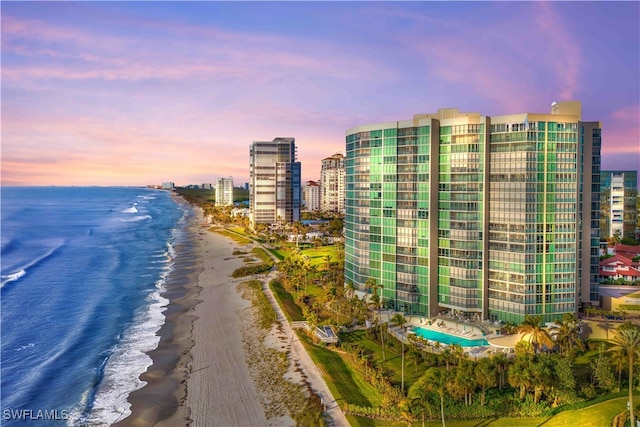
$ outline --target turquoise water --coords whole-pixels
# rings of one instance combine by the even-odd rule
[[[456,335],[452,335],[419,327],[415,327],[412,329],[417,335],[426,339],[439,342],[443,344],[456,344],[464,347],[483,346],[490,345],[486,339],[468,339]]]

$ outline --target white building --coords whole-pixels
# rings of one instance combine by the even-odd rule
[[[320,182],[321,196],[320,201],[322,212],[334,212],[345,213],[345,158],[341,153],[337,153],[332,156],[322,160],[322,165]]]
[[[233,205],[233,177],[226,177],[224,178],[220,178],[217,180],[215,198],[216,196],[216,205],[219,206]]]
[[[303,191],[303,195],[304,205],[307,210],[312,211],[316,211],[320,209],[320,196],[321,190],[320,186],[317,182],[313,181],[307,181]]]

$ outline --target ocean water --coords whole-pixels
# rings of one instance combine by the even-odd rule
[[[138,378],[152,362],[145,353],[156,348],[159,341],[157,333],[164,321],[163,311],[168,302],[161,294],[175,262],[175,246],[187,242],[185,227],[190,210],[172,199],[168,192],[141,188],[66,187],[3,187],[1,191],[1,313],[0,425],[5,426],[31,425],[44,426],[107,426],[130,414],[127,398],[130,393],[144,385]]]

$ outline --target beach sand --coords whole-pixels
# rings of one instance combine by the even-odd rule
[[[245,264],[243,260],[233,253],[239,245],[227,238],[203,228],[202,211],[194,207],[195,214],[190,220],[189,230],[193,244],[193,253],[186,253],[183,265],[177,265],[167,295],[171,302],[166,311],[167,320],[160,332],[161,338],[158,348],[150,354],[154,364],[140,378],[148,384],[130,395],[131,415],[115,425],[120,426],[159,426],[164,427],[189,426],[285,426],[296,425],[287,413],[287,406],[277,402],[280,390],[301,395],[292,400],[303,400],[304,389],[322,396],[334,425],[348,425],[344,416],[333,400],[317,370],[299,343],[291,343],[293,335],[290,329],[283,330],[281,325],[265,332],[254,322],[255,313],[249,301],[242,298],[242,292],[237,286],[251,278],[231,279],[232,271]],[[285,375],[286,384],[264,364],[254,362],[262,356],[268,356],[268,347],[289,352],[290,366]],[[276,384],[276,388],[270,388],[265,384]],[[246,253],[250,250],[249,246],[241,249]],[[266,283],[268,277],[262,275],[261,279]],[[279,313],[279,320],[283,320],[283,314]]]

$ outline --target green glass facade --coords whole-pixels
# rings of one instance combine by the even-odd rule
[[[382,296],[388,307],[408,313],[432,316],[445,309],[513,323],[520,323],[526,314],[540,315],[546,320],[556,319],[564,313],[575,313],[580,304],[595,304],[597,300],[597,250],[598,212],[591,209],[599,194],[584,191],[584,187],[594,190],[594,177],[599,177],[600,124],[592,122],[585,128],[577,115],[523,114],[490,118],[476,114],[461,114],[456,110],[441,110],[436,114],[415,116],[413,120],[362,126],[347,131],[346,144],[345,280],[364,292],[367,279],[374,278],[383,288]],[[596,269],[593,282],[589,273]]]
[[[444,126],[440,127],[438,166],[439,164],[438,219],[438,302],[440,306],[470,312],[482,312],[484,295],[483,246],[483,232],[485,220],[484,208],[485,200],[485,123]]]
[[[526,314],[541,315],[550,320],[565,312],[576,312],[576,303],[579,235],[577,230],[578,212],[578,123],[560,123],[542,120],[535,122],[504,123],[491,125],[490,148],[491,168],[489,198],[490,203],[489,226],[489,263],[488,268],[489,316],[517,324]]]
[[[428,309],[429,243],[428,235],[430,143],[429,126],[405,128],[387,128],[355,133],[347,137],[347,153],[346,172],[347,176],[345,234],[346,279],[362,290],[367,279],[373,278],[383,286],[383,300],[392,303],[394,308],[411,313],[425,313]]]

